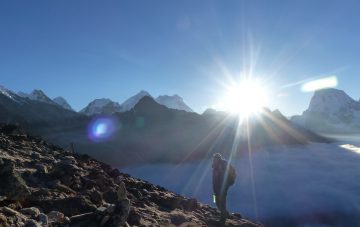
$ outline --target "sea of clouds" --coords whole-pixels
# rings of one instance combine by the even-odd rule
[[[241,213],[244,217],[261,222],[269,226],[360,226],[360,151],[359,144],[345,144],[341,143],[325,144],[315,144],[293,147],[280,146],[257,151],[232,161],[237,173],[236,183],[230,189],[228,195],[228,209],[233,212]],[[199,201],[213,205],[212,200],[211,160],[205,160],[200,162],[186,163],[177,165],[171,164],[160,164],[136,166],[120,169],[134,176],[165,187],[182,195],[197,198]]]

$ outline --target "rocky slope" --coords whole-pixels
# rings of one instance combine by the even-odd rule
[[[66,151],[59,147],[48,144],[40,139],[29,136],[20,129],[11,125],[0,125],[0,226],[130,226],[217,226],[217,220],[219,216],[218,210],[199,203],[194,199],[185,198],[168,191],[160,186],[156,186],[142,180],[133,178],[105,164],[95,160],[86,155],[80,155]],[[240,218],[240,214],[234,214],[226,221],[226,226],[245,226],[250,227],[261,226]]]

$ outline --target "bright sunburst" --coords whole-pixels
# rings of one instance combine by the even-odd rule
[[[225,110],[235,114],[238,114],[244,116],[248,116],[256,113],[260,111],[262,107],[266,106],[268,101],[268,93],[265,86],[261,81],[254,79],[244,79],[239,82],[230,86],[226,89],[226,93],[223,99],[221,104]]]

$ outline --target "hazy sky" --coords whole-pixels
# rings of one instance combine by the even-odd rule
[[[162,94],[178,94],[183,97],[186,103],[198,112],[215,104],[224,91],[223,84],[228,83],[229,74],[236,79],[241,71],[247,72],[252,71],[252,76],[263,78],[271,91],[269,108],[278,108],[287,115],[300,113],[306,109],[312,94],[301,92],[299,81],[333,75],[338,76],[339,88],[344,90],[352,97],[358,100],[360,95],[360,1],[329,1],[325,0],[293,1],[231,1],[170,0],[158,1],[139,0],[119,1],[64,0],[58,1],[31,1],[5,0],[0,2],[0,84],[12,90],[29,92],[35,88],[40,88],[52,98],[60,95],[66,98],[73,107],[78,110],[95,98],[108,97],[120,103],[141,90],[146,90],[154,96]]]

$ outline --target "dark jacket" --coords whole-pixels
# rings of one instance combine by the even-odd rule
[[[215,195],[220,195],[222,190],[223,190],[227,191],[228,187],[234,184],[236,176],[236,172],[233,166],[229,164],[226,160],[222,159],[221,156],[214,156],[213,165],[212,163],[213,173],[213,190]]]

